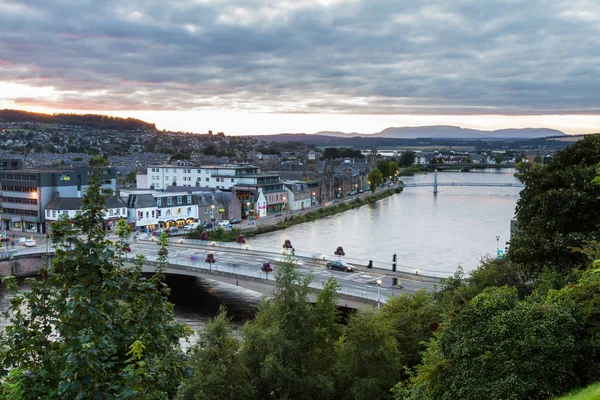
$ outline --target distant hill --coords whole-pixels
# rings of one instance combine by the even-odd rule
[[[490,131],[463,128],[455,126],[447,126],[441,125],[439,126],[401,127],[391,127],[374,134],[366,134],[335,132],[324,131],[315,133],[315,135],[346,138],[355,137],[388,138],[401,139],[417,139],[424,138],[447,139],[480,139],[484,140],[491,139],[531,139],[548,137],[553,136],[568,136],[559,130],[539,128],[505,129]]]
[[[95,114],[47,114],[5,109],[0,111],[0,122],[25,122],[53,124],[81,126],[99,129],[132,130],[141,129],[157,130],[155,124],[132,118],[121,118]]]

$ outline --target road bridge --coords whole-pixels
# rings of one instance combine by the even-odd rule
[[[276,271],[277,265],[285,256],[278,251],[268,251],[257,249],[251,249],[247,246],[237,247],[225,243],[207,242],[170,238],[169,257],[166,273],[204,278],[244,288],[267,296],[271,295],[275,287],[274,272],[267,275],[260,268],[264,262],[270,262]],[[354,264],[356,272],[350,273],[326,270],[325,265],[330,259],[320,255],[299,254],[294,256],[297,261],[299,271],[303,274],[312,274],[313,280],[310,287],[314,294],[307,301],[312,301],[328,279],[333,276],[341,286],[339,293],[339,306],[358,309],[387,302],[389,298],[402,292],[412,292],[422,289],[432,290],[440,278],[402,271],[395,273],[386,268],[366,269],[366,263]],[[52,256],[53,250],[45,251],[41,249],[20,249],[11,255],[12,259],[0,261],[0,275],[33,276],[47,264],[47,258]],[[129,257],[141,254],[146,258],[142,269],[146,272],[154,272],[157,264],[157,244],[149,240],[141,240],[131,244],[132,253]],[[217,262],[213,265],[204,262],[208,253],[213,253]],[[392,287],[392,279],[395,275],[400,280],[402,287]],[[378,279],[382,284],[376,285]]]

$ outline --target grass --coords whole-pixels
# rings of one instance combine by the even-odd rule
[[[595,400],[600,399],[600,382],[599,382],[582,389],[578,389],[568,394],[554,399],[557,400]]]

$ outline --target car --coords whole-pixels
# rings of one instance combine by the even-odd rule
[[[31,239],[26,239],[23,244],[24,246],[29,247],[33,247],[37,244],[35,240]]]
[[[179,233],[179,228],[177,226],[173,226],[168,229],[168,232],[172,234]]]
[[[218,223],[219,226],[226,226],[230,225],[230,221],[228,220],[223,220]]]
[[[237,218],[232,218],[234,219],[230,220],[230,223],[233,224],[239,224],[241,223],[241,219]]]
[[[195,223],[191,223],[184,226],[184,230],[188,231],[192,231],[196,229],[201,226],[200,222],[193,222]]]
[[[166,232],[164,228],[161,228],[157,229],[153,231],[152,230],[152,235],[155,236],[159,236],[163,233]]]
[[[338,270],[346,272],[352,272],[356,269],[354,267],[350,265],[343,261],[331,261],[326,264],[327,268],[332,269]]]

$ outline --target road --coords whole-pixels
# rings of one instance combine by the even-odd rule
[[[258,252],[246,252],[225,247],[217,247],[201,246],[185,243],[171,243],[169,247],[169,262],[175,264],[182,264],[204,269],[212,268],[241,275],[259,277],[267,277],[260,269],[264,262],[270,262],[274,269],[267,279],[273,279],[277,261],[282,260],[284,256],[276,253]],[[304,274],[313,273],[313,287],[320,287],[332,276],[342,287],[341,292],[357,296],[366,297],[376,300],[378,296],[378,290],[382,302],[395,295],[402,292],[414,292],[423,288],[432,291],[434,285],[430,283],[407,279],[401,280],[402,288],[392,287],[392,277],[393,276],[364,268],[360,268],[354,272],[346,272],[330,270],[323,266],[306,260],[299,260],[298,265],[299,271]],[[141,241],[131,244],[132,255],[141,254],[151,260],[155,259],[158,246],[155,242]],[[213,253],[216,263],[212,266],[205,262],[208,253]],[[381,287],[377,288],[376,279],[382,280]]]

